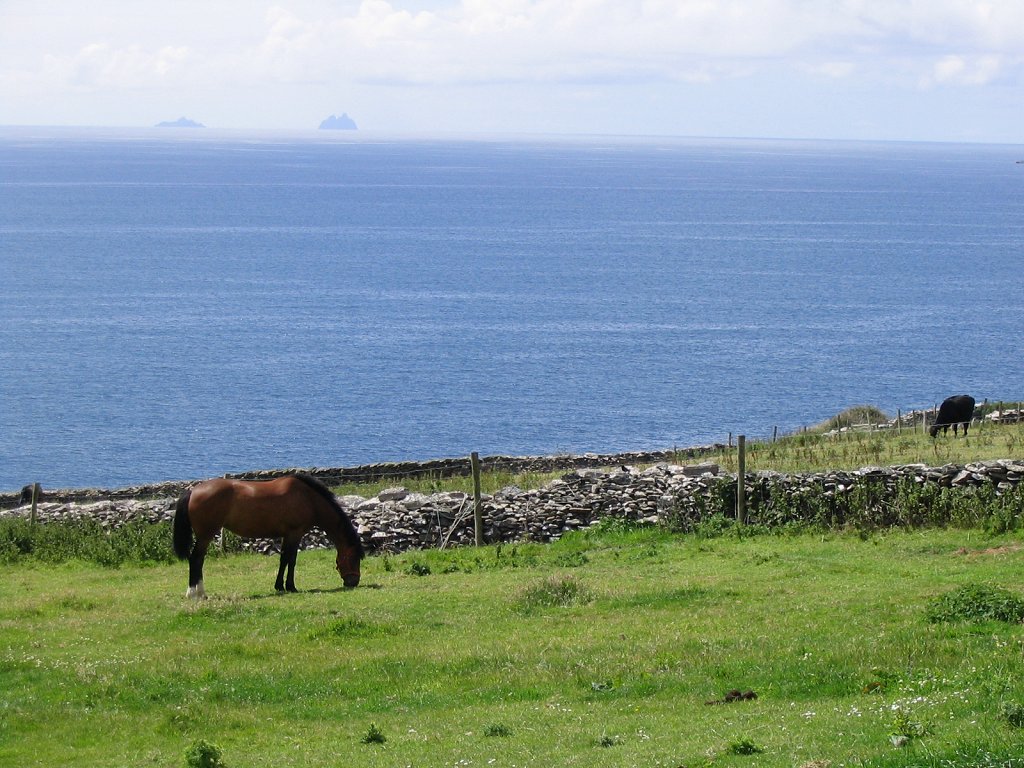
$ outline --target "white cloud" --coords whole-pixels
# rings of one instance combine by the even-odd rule
[[[3,0],[0,4],[0,120],[9,119],[16,106],[29,113],[41,100],[58,105],[67,94],[104,94],[109,104],[148,90],[180,94],[183,106],[198,92],[209,94],[209,104],[226,103],[244,93],[255,102],[263,93],[313,105],[341,93],[399,93],[411,104],[411,90],[466,95],[495,102],[501,90],[545,94],[551,105],[571,93],[588,93],[588,104],[621,99],[624,89],[642,89],[652,103],[673,103],[680,90],[716,88],[764,95],[764,113],[771,109],[767,88],[782,93],[844,88],[894,94],[890,104],[910,93],[938,94],[1024,84],[1024,3],[1019,0],[269,0],[183,0],[159,5],[118,0],[95,0],[87,6],[52,0]]]
[[[188,66],[190,54],[188,48],[167,46],[151,51],[139,45],[133,45],[126,48],[114,48],[104,43],[94,43],[85,46],[73,55],[65,56],[45,55],[37,74],[39,84],[46,86],[68,87],[75,90],[93,91],[106,89],[125,90],[153,87],[167,80],[181,79]]]
[[[932,73],[922,81],[925,87],[945,84],[967,86],[985,85],[995,81],[1003,70],[1002,62],[997,56],[966,57],[957,55],[949,55],[943,57],[933,65]]]
[[[113,12],[120,3],[108,4],[108,26],[83,25],[93,36],[72,49],[48,49],[46,39],[38,40],[55,70],[67,73],[69,84],[143,85],[148,77],[167,78],[200,72],[205,80],[269,77],[301,81],[342,78],[350,81],[426,83],[477,83],[489,81],[575,81],[609,78],[704,80],[741,76],[777,60],[803,71],[816,69],[832,78],[854,74],[858,59],[916,61],[916,80],[936,84],[948,82],[956,63],[947,57],[970,56],[975,62],[962,82],[983,84],[995,57],[1003,71],[1024,59],[1024,4],[1016,0],[678,0],[466,0],[415,7],[412,0],[364,0],[357,4],[284,2],[267,9],[245,3],[234,4],[230,18],[221,7],[220,24],[238,16],[245,35],[190,33],[208,26],[207,20],[198,16],[190,26],[179,14],[203,14],[201,3],[188,3],[154,11],[148,27],[137,15],[124,22]],[[69,40],[74,34],[66,28],[56,39]]]
[[[259,70],[361,80],[418,83],[477,83],[489,81],[542,81],[632,78],[702,80],[743,75],[770,62],[785,60],[800,70],[817,69],[833,78],[857,72],[857,59],[916,61],[917,79],[928,77],[942,83],[933,68],[936,57],[966,50],[975,56],[1020,60],[1024,52],[1024,4],[1009,2],[838,0],[817,3],[797,0],[633,0],[577,0],[568,3],[551,0],[469,0],[415,12],[382,0],[366,0],[343,14],[303,15],[279,7],[270,13],[264,43],[249,52],[255,60],[248,63]]]

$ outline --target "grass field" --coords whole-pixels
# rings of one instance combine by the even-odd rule
[[[299,555],[298,594],[279,596],[272,589],[277,560],[249,553],[212,557],[206,565],[207,602],[185,601],[185,564],[52,564],[28,557],[9,561],[0,584],[0,766],[507,766],[802,766],[935,766],[1024,767],[1024,628],[1019,619],[1024,588],[1024,537],[1019,531],[995,537],[971,530],[943,530],[700,536],[608,525],[547,545],[523,544],[369,557],[359,589],[341,590],[331,552],[304,552]],[[1024,428],[1020,425],[972,431],[970,439],[934,441],[919,434],[798,435],[750,447],[748,470],[809,471],[904,463],[940,464],[1022,456]],[[938,621],[937,600],[966,587],[958,608],[977,621]],[[484,475],[485,492],[508,484],[538,487],[551,476]],[[416,480],[412,490],[469,489],[467,478]],[[735,472],[735,451],[705,457]],[[336,489],[371,497],[379,489],[372,485]],[[990,617],[1005,607],[1011,620]],[[132,546],[153,549],[145,537]]]
[[[1023,766],[1024,754],[1024,632],[1019,622],[929,622],[933,600],[963,585],[996,585],[1024,595],[1024,551],[1017,536],[990,538],[968,531],[699,538],[664,531],[611,529],[572,535],[550,546],[532,544],[369,558],[360,588],[341,591],[330,552],[302,552],[298,569],[299,595],[274,595],[275,560],[255,555],[228,555],[208,560],[205,579],[212,598],[199,604],[185,601],[186,565],[103,567],[78,563],[7,567],[0,588],[0,766],[183,766],[186,752],[203,739],[219,748],[226,766],[814,766]],[[757,698],[729,700],[733,688]]]

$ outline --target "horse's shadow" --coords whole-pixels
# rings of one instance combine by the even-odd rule
[[[358,587],[344,587],[344,586],[332,588],[315,588],[299,591],[309,594],[329,594],[341,592],[348,592],[365,589],[374,590],[383,589],[382,585],[378,584],[364,584]],[[280,594],[287,594],[285,593],[277,593]]]
[[[288,597],[291,594],[333,594],[346,592],[350,592],[356,589],[363,590],[363,589],[376,590],[384,588],[379,584],[364,584],[357,588],[350,588],[342,586],[333,588],[314,588],[306,590],[300,590],[296,593],[290,593],[282,591],[276,591],[269,593],[261,593],[249,595],[247,599],[252,600],[279,599]]]

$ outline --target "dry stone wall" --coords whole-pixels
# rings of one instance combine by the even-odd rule
[[[363,482],[394,481],[396,485],[406,478],[441,478],[471,475],[471,461],[467,456],[418,462],[388,462],[337,468],[289,468],[225,474],[229,478],[260,481],[295,473],[303,473],[316,478],[330,487]],[[603,454],[592,453],[543,456],[490,456],[479,459],[484,470],[503,470],[512,473],[548,473],[579,468],[643,464],[694,459],[727,448],[719,443],[669,451],[656,451]],[[46,501],[83,504],[91,502],[177,497],[199,480],[187,481],[172,481],[110,489],[83,488],[79,489],[43,489]],[[0,492],[0,510],[20,506],[20,492]]]
[[[708,500],[735,487],[736,477],[711,464],[680,465],[663,462],[643,469],[627,464],[610,468],[582,468],[573,470],[542,488],[529,490],[509,487],[483,497],[484,535],[488,542],[529,540],[547,542],[610,517],[636,521],[660,522],[668,519],[698,521],[708,508]],[[338,499],[356,524],[369,552],[398,552],[411,549],[456,546],[474,543],[473,499],[462,493],[417,494],[397,486],[370,498],[343,496]],[[901,483],[932,484],[938,487],[992,486],[999,493],[1016,487],[1024,476],[1024,460],[1001,460],[935,467],[920,464],[807,474],[749,473],[746,478],[752,503],[767,493],[797,495],[813,490],[840,497],[868,484],[879,494],[893,493]],[[146,498],[125,498],[120,495],[85,501],[45,500],[37,506],[37,520],[42,523],[89,518],[111,528],[132,521],[151,523],[171,520],[175,500],[185,485],[175,485],[171,494]],[[315,531],[304,539],[303,548],[330,546],[323,535]],[[256,551],[276,551],[273,541],[257,540],[248,545]],[[29,515],[28,505],[0,512],[0,516]]]

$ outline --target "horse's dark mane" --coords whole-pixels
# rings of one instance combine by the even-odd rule
[[[337,513],[341,522],[340,528],[347,543],[355,548],[360,559],[365,556],[364,548],[359,533],[331,490],[314,477],[296,472],[293,476],[305,484],[328,502]]]

